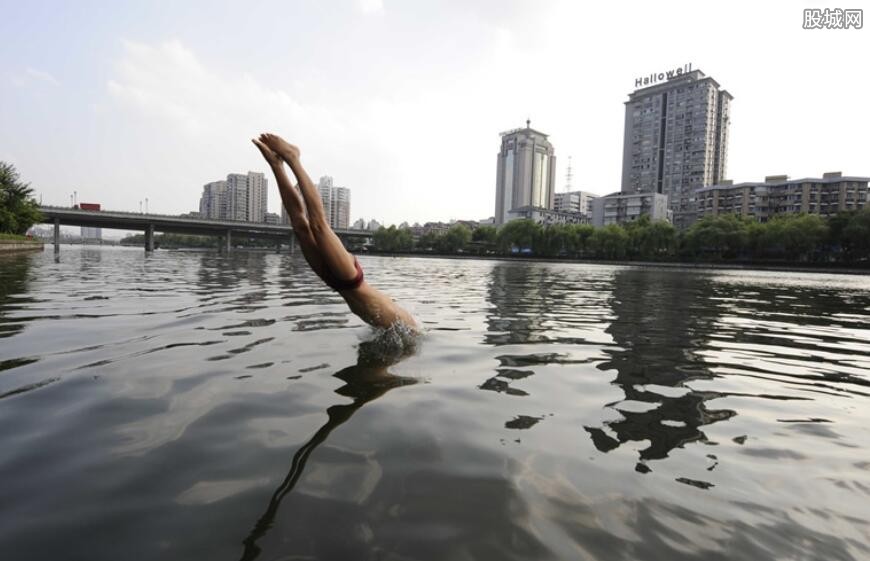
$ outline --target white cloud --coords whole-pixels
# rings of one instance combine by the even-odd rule
[[[225,75],[207,68],[192,51],[179,41],[169,41],[155,45],[125,41],[123,56],[117,66],[117,73],[107,83],[107,90],[121,112],[120,118],[132,121],[124,130],[138,144],[127,148],[164,170],[174,184],[185,184],[187,207],[166,209],[174,211],[189,210],[194,207],[201,185],[231,172],[268,169],[249,139],[264,131],[277,132],[300,144],[309,173],[316,179],[321,173],[335,176],[337,182],[352,187],[356,202],[365,199],[366,179],[378,181],[369,171],[375,162],[388,160],[383,156],[383,144],[369,126],[368,111],[362,104],[341,108],[329,108],[317,103],[302,103],[287,91],[266,86],[250,75]],[[273,187],[270,196],[270,210],[277,211],[279,199]],[[163,195],[163,201],[179,198],[177,193]],[[147,187],[153,192],[158,186]],[[358,207],[351,212],[358,215]]]

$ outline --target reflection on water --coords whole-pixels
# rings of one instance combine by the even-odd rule
[[[239,558],[246,559],[870,559],[870,406],[870,279],[858,276],[688,270],[463,260],[362,258],[369,279],[412,310],[429,329],[413,348],[384,344],[296,257],[271,253],[143,252],[137,249],[64,247],[57,259],[49,252],[0,261],[0,510],[0,551],[14,551],[14,558],[161,559]]]
[[[365,404],[380,397],[390,390],[398,387],[418,383],[414,378],[398,376],[389,373],[388,368],[397,362],[413,349],[408,349],[391,341],[388,334],[383,332],[373,340],[361,343],[357,363],[339,371],[334,376],[346,384],[335,390],[337,394],[354,399],[350,404],[339,404],[331,406],[327,409],[328,420],[293,456],[289,472],[271,497],[268,507],[244,542],[244,552],[241,559],[250,560],[257,558],[261,552],[256,542],[267,533],[274,523],[275,517],[283,499],[294,487],[303,473],[308,459],[312,452],[327,439],[332,431],[349,420],[353,414]]]
[[[27,291],[28,277],[33,256],[29,254],[13,254],[9,255],[0,255],[0,338],[13,336],[21,331],[24,326],[20,323],[9,320],[10,312],[24,308],[29,303],[34,301]],[[0,370],[4,369],[5,359],[0,364]]]
[[[585,427],[598,451],[608,452],[627,442],[645,442],[649,445],[639,451],[638,472],[645,473],[651,469],[647,461],[665,459],[673,449],[695,441],[708,442],[700,427],[730,418],[737,413],[729,409],[709,410],[705,402],[724,396],[720,392],[691,390],[687,382],[714,377],[702,355],[704,339],[715,331],[718,309],[711,301],[714,290],[711,280],[703,275],[674,275],[668,271],[648,270],[618,270],[613,277],[610,305],[615,317],[606,330],[613,338],[615,345],[604,349],[610,359],[597,365],[600,370],[617,372],[613,381],[625,395],[620,401],[607,404],[618,412],[617,419],[605,422],[603,427]],[[701,488],[710,485],[700,481]]]

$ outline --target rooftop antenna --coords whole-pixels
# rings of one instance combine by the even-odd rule
[[[566,192],[570,192],[572,187],[572,179],[573,177],[571,161],[572,163],[572,156],[568,155],[568,161],[566,175],[565,188]]]

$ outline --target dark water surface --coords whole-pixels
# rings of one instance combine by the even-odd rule
[[[149,559],[543,560],[548,559],[870,559],[870,278],[858,276],[763,272],[671,270],[594,265],[362,257],[368,279],[411,308],[428,330],[404,359],[373,335],[296,257],[275,254],[158,252],[147,258],[141,250],[64,248],[57,263],[50,253],[0,259],[0,559],[138,560]]]

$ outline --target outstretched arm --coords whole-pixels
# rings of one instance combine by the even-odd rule
[[[263,134],[259,137],[263,143],[288,164],[298,181],[308,214],[309,227],[319,249],[325,266],[331,271],[336,278],[344,280],[352,279],[357,275],[353,257],[344,247],[341,241],[333,231],[325,214],[319,193],[301,163],[299,149],[275,134]]]
[[[258,140],[252,139],[253,143],[257,146],[264,158],[269,164],[275,176],[282,202],[288,214],[293,229],[305,258],[316,274],[322,278],[323,274],[323,261],[311,230],[305,209],[305,205],[298,189],[292,186],[284,168],[282,159],[267,146]]]

